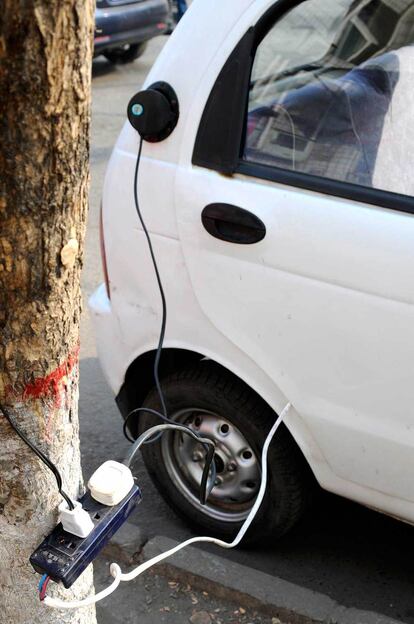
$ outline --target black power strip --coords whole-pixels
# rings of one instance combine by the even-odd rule
[[[117,506],[105,506],[93,499],[88,491],[80,500],[82,506],[89,514],[94,524],[94,530],[85,538],[81,538],[64,531],[62,524],[58,524],[52,532],[38,547],[30,557],[30,563],[38,574],[47,574],[53,581],[62,583],[65,588],[69,588],[96,557],[109,540],[127,519],[141,498],[141,493],[138,487],[134,486],[128,494]]]

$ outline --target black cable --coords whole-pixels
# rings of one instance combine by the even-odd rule
[[[149,248],[162,302],[162,318],[160,334],[154,362],[153,372],[156,386],[165,418],[169,418],[159,379],[159,364],[164,340],[167,318],[167,308],[165,295],[155,256],[152,245],[151,239],[140,210],[138,196],[138,179],[139,167],[142,151],[143,139],[141,139],[139,146],[136,162],[134,178],[134,197],[136,210],[146,237]]]
[[[11,426],[18,435],[25,443],[37,456],[51,471],[55,476],[57,483],[59,492],[63,498],[67,503],[70,510],[74,510],[75,507],[72,501],[62,488],[62,479],[59,470],[51,460],[27,438],[14,421],[8,410],[0,403],[0,410]]]
[[[162,414],[156,410],[149,408],[142,407],[140,408],[136,408],[129,413],[126,418],[123,425],[123,433],[126,438],[129,442],[133,443],[136,441],[131,437],[130,437],[127,430],[129,422],[131,416],[137,413],[146,412],[158,417],[162,420],[168,423],[177,424],[171,419],[167,418]],[[149,442],[153,442],[160,438],[158,434],[157,436],[147,441]]]
[[[179,423],[165,423],[167,424],[157,425],[148,429],[135,440],[129,455],[123,462],[126,466],[130,467],[139,449],[149,440],[154,440],[158,430],[161,434],[169,430],[177,430],[189,435],[207,449],[206,461],[203,470],[200,488],[200,504],[205,505],[208,497],[216,481],[216,466],[213,460],[215,452],[215,442],[207,437],[203,437],[199,434],[186,426]],[[210,470],[211,466],[211,485],[209,489],[208,485],[208,481]],[[155,410],[148,409],[154,414],[159,415]],[[145,407],[141,409],[145,412]]]
[[[214,461],[215,448],[215,444],[213,440],[211,440],[211,444],[200,438],[201,436],[188,427],[180,424],[180,426],[184,432],[189,434],[194,438],[201,439],[199,440],[206,450],[206,461],[203,469],[202,478],[200,486],[200,501],[202,505],[206,504],[208,496],[211,492],[211,490],[214,485],[216,478],[216,469]],[[123,432],[126,439],[132,443],[136,441],[128,435],[127,427],[130,416],[136,413],[146,412],[158,417],[169,424],[178,425],[175,421],[164,417],[160,412],[151,408],[140,407],[133,410],[129,413],[123,424]],[[143,444],[153,443],[163,435],[160,433],[149,439]],[[212,486],[208,492],[208,479],[210,472],[210,468],[212,471]]]
[[[207,451],[206,459],[203,471],[202,476],[200,487],[200,503],[204,506],[207,502],[208,497],[215,484],[216,476],[216,466],[214,461],[215,449],[215,445],[209,445]],[[210,471],[210,467],[214,467],[213,474],[212,482],[210,490],[208,492],[208,479]]]
[[[142,152],[143,140],[141,137],[137,155],[134,177],[134,198],[136,210],[143,230],[146,237],[160,293],[162,305],[162,317],[160,333],[158,344],[154,361],[153,374],[163,413],[147,408],[137,408],[131,411],[127,416],[124,422],[123,431],[125,436],[130,442],[134,442],[128,434],[127,429],[130,417],[135,413],[146,412],[151,413],[168,423],[177,424],[172,419],[168,418],[168,414],[166,405],[159,378],[159,365],[164,341],[167,318],[167,308],[165,295],[150,235],[147,228],[140,209],[138,195],[138,178],[139,168]],[[211,465],[214,458],[214,449],[213,445],[207,445],[206,463],[204,468],[201,486],[201,491],[200,500],[206,501],[208,495],[207,493],[208,477]],[[146,442],[150,443],[155,442],[163,434],[159,434]],[[192,429],[187,427],[188,431],[193,435],[194,433]]]

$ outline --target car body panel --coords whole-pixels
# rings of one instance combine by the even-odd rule
[[[202,309],[215,326],[254,360],[275,382],[307,422],[331,467],[340,477],[414,502],[414,484],[411,478],[414,462],[412,431],[414,420],[411,408],[414,353],[411,269],[414,263],[414,219],[408,215],[312,193],[258,185],[250,179],[230,180],[201,169],[191,175],[183,167],[178,178],[176,199],[179,210],[180,237],[195,293]],[[266,238],[256,245],[237,246],[212,238],[200,225],[200,213],[205,206],[217,200],[238,205],[256,215],[266,224]],[[401,459],[398,468],[391,460],[397,456]],[[378,286],[371,278],[378,275]]]

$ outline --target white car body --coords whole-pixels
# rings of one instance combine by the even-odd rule
[[[179,97],[180,119],[169,139],[156,144],[144,143],[138,186],[141,209],[150,231],[168,302],[168,318],[165,347],[197,353],[218,363],[243,380],[278,413],[290,401],[293,407],[285,423],[322,488],[410,522],[414,522],[414,383],[414,216],[406,212],[235,173],[232,177],[192,164],[195,140],[206,103],[222,67],[246,31],[258,21],[275,0],[196,0],[163,50],[146,81],[146,86],[160,79],[171,84]],[[157,347],[161,318],[160,298],[145,238],[138,221],[133,198],[133,180],[139,137],[127,121],[111,156],[103,193],[103,226],[110,285],[110,300],[103,284],[90,298],[101,365],[113,392],[119,394],[130,364]],[[256,245],[232,245],[214,238],[202,227],[201,210],[215,201],[240,206],[258,216],[266,226],[267,236]]]

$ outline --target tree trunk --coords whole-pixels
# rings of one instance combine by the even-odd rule
[[[20,427],[59,467],[66,491],[75,499],[82,491],[77,417],[80,296],[80,275],[84,234],[87,214],[90,104],[90,86],[94,0],[3,0],[0,18],[0,401],[6,405]],[[39,576],[34,574],[28,560],[30,553],[57,522],[57,506],[61,501],[53,475],[21,441],[0,413],[0,619],[3,624],[95,623],[94,608],[58,612],[39,603],[37,591]],[[85,597],[93,590],[91,569],[84,573],[70,591],[60,589],[51,582],[48,593],[69,599]]]

